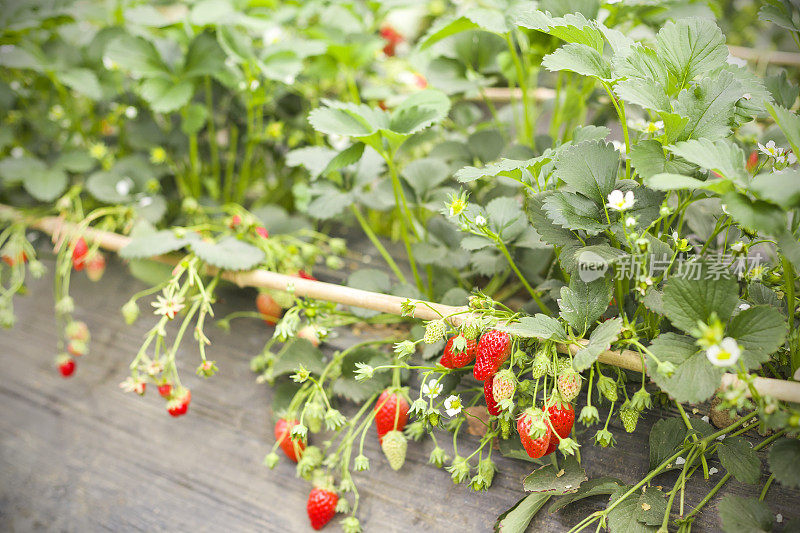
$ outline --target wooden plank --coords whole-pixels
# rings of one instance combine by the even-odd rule
[[[207,353],[221,366],[218,375],[207,380],[192,375],[199,358],[190,342],[179,354],[186,384],[194,390],[189,415],[175,420],[166,414],[163,401],[151,389],[144,398],[122,392],[117,384],[126,377],[127,365],[152,321],[146,313],[135,326],[126,328],[118,309],[142,285],[129,277],[119,263],[112,260],[102,284],[91,284],[80,274],[73,279],[77,318],[87,321],[92,331],[91,353],[80,360],[73,379],[63,380],[52,366],[55,344],[50,278],[31,282],[29,295],[15,299],[19,325],[2,333],[0,400],[4,408],[0,423],[0,524],[17,531],[36,529],[76,531],[96,530],[309,531],[304,507],[310,484],[294,477],[294,465],[284,460],[272,472],[259,464],[272,443],[269,387],[256,384],[247,364],[271,334],[260,320],[234,321],[231,335],[209,328],[213,344]],[[495,455],[499,470],[491,490],[479,494],[451,483],[448,472],[427,465],[431,442],[410,443],[406,466],[399,472],[390,471],[374,437],[367,440],[372,470],[354,476],[362,496],[358,514],[366,530],[488,531],[497,516],[522,496],[521,480],[533,466]],[[655,414],[644,417],[636,434],[628,435],[614,421],[611,426],[619,445],[611,451],[589,445],[593,430],[580,434],[584,463],[590,476],[611,475],[633,483],[648,469],[647,430],[658,418]],[[552,515],[543,511],[533,523],[536,531],[564,531],[604,503],[596,498]],[[766,498],[774,512],[793,517],[800,492],[784,490],[775,484]],[[228,288],[219,293],[218,315],[251,306],[254,292]],[[714,501],[696,523],[695,531],[719,530]],[[697,502],[716,480],[691,482],[686,502]],[[727,492],[755,495],[760,488],[731,482]],[[335,343],[345,347],[354,337],[343,333]],[[674,473],[658,478],[658,484],[671,485]],[[474,438],[464,440],[462,453],[478,442]]]

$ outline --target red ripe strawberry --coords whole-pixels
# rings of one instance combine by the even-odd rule
[[[511,337],[506,333],[498,330],[492,329],[482,335],[477,345],[475,365],[473,371],[474,377],[480,381],[484,380],[496,373],[502,363],[506,360],[510,353],[511,343]]]
[[[157,386],[160,397],[169,398],[172,393],[172,383],[166,382]]]
[[[539,458],[543,456],[547,450],[552,433],[552,431],[544,420],[543,412],[529,408],[517,419],[517,428],[521,442],[526,451],[531,458]],[[532,425],[536,430],[535,436],[531,436]]]
[[[444,353],[441,361],[443,365],[449,368],[461,368],[472,362],[475,357],[476,351],[476,344],[475,340],[467,340],[462,338],[466,344],[466,347],[460,351],[453,348],[454,341],[460,336],[453,336],[448,340],[444,349]]]
[[[255,230],[256,234],[261,237],[265,239],[269,238],[269,234],[268,230],[264,227],[263,226],[259,226],[255,228]]]
[[[106,266],[106,260],[103,254],[99,252],[95,252],[89,259],[85,261],[86,274],[90,280],[95,282],[100,280],[104,273]]]
[[[73,266],[76,271],[80,271],[84,269],[86,256],[88,252],[88,246],[85,240],[82,237],[77,240],[73,249],[72,258]]]
[[[76,366],[75,360],[71,358],[64,358],[59,360],[58,364],[58,368],[61,374],[64,378],[68,378],[74,373]]]
[[[759,155],[757,150],[753,150],[750,154],[747,161],[746,166],[747,172],[752,172],[756,169],[758,165]]]
[[[301,270],[298,271],[297,276],[303,279],[315,281],[317,281],[317,278],[316,278],[312,275],[301,269]]]
[[[263,320],[268,324],[275,325],[282,315],[282,308],[269,294],[261,292],[256,299],[256,306],[259,312],[263,316]]]
[[[232,230],[233,229],[237,227],[241,224],[242,220],[240,215],[233,215],[230,220],[229,222],[229,226]]]
[[[288,458],[297,463],[306,447],[306,443],[302,440],[293,441],[291,438],[291,431],[293,427],[299,424],[299,421],[295,419],[290,420],[280,419],[275,426],[274,432],[276,440],[280,441],[280,446]]]
[[[407,422],[409,406],[406,400],[399,394],[388,389],[382,392],[377,401],[375,407],[375,419],[378,436],[381,441],[383,436],[390,431],[395,430],[402,432]]]
[[[575,413],[571,404],[556,399],[552,401],[550,405],[547,409],[547,412],[552,429],[563,439],[569,436],[574,424],[575,417]],[[545,456],[553,452],[558,448],[559,440],[555,435],[552,435]]]
[[[493,385],[495,378],[494,374],[484,381],[484,391],[485,399],[488,411],[490,415],[495,416],[499,415],[502,412],[498,404],[495,400],[493,393]]]
[[[167,409],[170,415],[174,417],[182,416],[187,412],[191,399],[191,390],[183,388],[176,391],[172,398],[167,403]]]
[[[328,489],[316,487],[312,490],[307,501],[307,512],[313,529],[319,530],[332,520],[336,512],[336,507],[339,499],[336,493]]]

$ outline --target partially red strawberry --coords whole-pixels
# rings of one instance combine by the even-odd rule
[[[484,380],[496,373],[502,363],[506,360],[510,353],[511,345],[511,337],[506,333],[495,329],[491,329],[482,335],[477,345],[475,365],[473,371],[474,377],[480,381]]]
[[[240,215],[233,215],[230,220],[229,222],[229,226],[232,230],[233,229],[237,228],[242,223],[242,219]]]
[[[493,392],[493,385],[495,378],[494,374],[484,381],[484,393],[487,409],[490,415],[495,416],[499,415],[501,411],[497,401],[495,399]]]
[[[275,438],[279,441],[281,448],[289,459],[297,463],[306,447],[305,440],[292,440],[291,435],[291,431],[293,427],[299,424],[299,421],[295,419],[288,420],[282,418],[276,423],[274,431]]]
[[[72,321],[66,326],[65,331],[67,338],[71,340],[75,340],[85,342],[89,340],[90,335],[88,327],[85,322],[79,321]]]
[[[82,237],[77,240],[73,249],[72,256],[73,267],[76,271],[80,271],[84,269],[86,256],[88,252],[88,246],[85,240]]]
[[[171,416],[176,417],[184,415],[187,411],[191,400],[191,390],[184,388],[176,390],[171,399],[167,403],[167,410]]]
[[[85,262],[85,267],[87,276],[90,280],[95,282],[99,281],[102,277],[106,268],[106,260],[103,254],[99,252],[94,252]]]
[[[759,160],[759,155],[757,150],[753,150],[750,154],[747,161],[746,166],[747,172],[753,172],[757,168]]]
[[[169,398],[172,393],[172,384],[168,382],[164,382],[157,387],[160,397]]]
[[[307,512],[313,529],[319,530],[332,520],[335,515],[338,501],[338,495],[333,491],[326,488],[315,487],[310,493],[307,503]]]
[[[392,392],[388,388],[382,392],[377,401],[375,407],[375,420],[378,436],[381,441],[385,434],[392,430],[403,431],[408,419],[408,413],[409,407],[408,403],[398,392]]]
[[[395,55],[397,45],[403,42],[403,38],[401,34],[395,30],[392,26],[387,24],[381,27],[380,34],[386,42],[383,51],[385,55],[390,57]]]
[[[520,440],[528,455],[532,458],[539,458],[543,456],[547,450],[552,433],[552,431],[544,419],[544,415],[542,411],[534,408],[529,408],[517,419],[517,429],[520,436]]]
[[[269,238],[269,233],[268,231],[265,227],[261,226],[257,226],[255,229],[256,234],[261,237],[265,239]]]
[[[570,369],[566,369],[558,375],[557,382],[557,389],[564,401],[570,402],[577,397],[581,389],[581,385],[582,383],[580,374]]]
[[[452,337],[447,341],[442,358],[440,362],[447,368],[461,368],[472,362],[475,357],[476,351],[476,344],[475,340],[468,340],[458,335]],[[453,347],[454,342],[460,337],[466,345],[463,350],[458,350]]]
[[[282,314],[282,309],[278,303],[268,294],[264,292],[258,294],[256,301],[256,307],[263,317],[263,319],[267,324],[274,325],[278,322]]]
[[[315,326],[311,325],[307,325],[300,329],[297,333],[297,337],[304,339],[310,342],[313,346],[318,347],[321,342],[319,329]]]
[[[516,387],[516,378],[513,372],[507,368],[499,372],[494,376],[493,383],[493,396],[498,403],[503,400],[510,399],[513,397]]]
[[[76,366],[75,360],[69,357],[60,357],[57,363],[58,368],[62,376],[66,378],[71,376],[74,373]]]
[[[85,342],[78,340],[70,340],[67,344],[67,352],[71,355],[75,357],[79,357],[84,355],[88,352],[88,348]]]
[[[546,409],[552,429],[563,439],[569,436],[574,424],[575,416],[574,408],[568,403],[556,398],[550,402],[550,406]],[[555,435],[552,435],[545,455],[550,454],[558,448],[559,440]]]
[[[6,254],[2,255],[2,259],[8,266],[13,267],[21,262],[26,263],[28,259],[26,253],[22,251],[16,254]]]

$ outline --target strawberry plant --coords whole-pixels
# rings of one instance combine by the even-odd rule
[[[769,0],[753,6],[733,2],[515,1],[398,3],[313,1],[272,3],[203,1],[175,5],[31,2],[8,7],[0,48],[0,198],[0,326],[14,326],[14,303],[30,278],[52,277],[57,332],[54,365],[64,378],[91,363],[91,327],[73,317],[81,295],[70,292],[73,275],[101,284],[114,252],[148,288],[130,296],[120,313],[127,324],[146,319],[151,325],[124,374],[123,390],[145,396],[157,393],[169,416],[191,418],[191,397],[205,392],[181,384],[182,370],[210,379],[219,369],[207,329],[212,324],[234,332],[239,319],[263,320],[270,336],[249,363],[258,381],[273,387],[274,435],[263,463],[272,469],[285,459],[311,487],[306,508],[311,527],[319,530],[340,514],[343,531],[360,532],[359,487],[370,468],[402,469],[409,449],[430,438],[430,464],[476,492],[491,488],[498,454],[538,465],[521,483],[525,496],[497,519],[497,529],[522,532],[546,504],[552,512],[599,495],[606,500],[570,525],[573,531],[691,531],[701,513],[718,511],[724,531],[769,530],[779,520],[764,500],[773,481],[788,489],[800,487],[800,335],[797,328],[800,257],[799,87],[800,8],[790,0]],[[660,417],[649,432],[649,470],[641,479],[587,478],[581,449],[619,445],[613,431],[642,432],[644,415]],[[216,317],[217,294],[225,283],[258,288],[252,307]],[[718,496],[731,478],[757,487],[761,497]],[[370,334],[348,347],[337,341],[338,330],[353,326]],[[770,57],[747,48],[757,37],[782,51]],[[686,490],[701,478],[715,483],[695,502]],[[197,348],[194,363],[179,355],[187,340]],[[379,445],[385,457],[367,455],[368,438]]]

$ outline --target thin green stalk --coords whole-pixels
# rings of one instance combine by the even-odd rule
[[[527,290],[536,304],[540,308],[541,312],[551,317],[551,312],[544,304],[539,295],[528,282],[517,266],[504,243],[499,238],[497,241],[498,246],[503,254],[506,258],[510,266]]]
[[[361,212],[358,206],[352,203],[351,209],[365,234],[397,277],[401,283],[406,284],[407,282],[405,276],[399,268],[394,260],[385,248],[376,235]]]
[[[210,152],[212,170],[214,181],[218,183],[221,175],[221,168],[219,154],[219,150],[217,144],[215,123],[214,116],[214,109],[212,87],[210,77],[206,76],[204,81],[205,95],[208,117],[208,140]]]
[[[513,39],[510,32],[504,35],[516,70],[517,80],[521,90],[522,96],[522,103],[524,120],[523,129],[523,137],[521,140],[524,144],[528,144],[533,139],[532,126],[530,119],[528,92],[528,81]]]
[[[790,331],[794,331],[796,303],[795,302],[795,272],[792,263],[784,255],[780,255],[783,268],[783,276],[784,280],[788,314]],[[794,374],[800,366],[800,350],[798,350],[796,335],[790,338],[790,355],[792,374]]]
[[[409,238],[408,229],[408,224],[411,224],[413,230],[416,232],[413,222],[413,218],[407,206],[403,193],[396,166],[389,155],[384,153],[383,156],[386,162],[390,172],[397,209],[400,215],[399,220],[400,233],[408,256],[409,262],[418,290],[426,294],[426,290],[420,276]]]
[[[231,128],[231,133],[226,163],[226,169],[225,173],[223,198],[225,202],[230,202],[232,198],[235,167],[238,149],[238,129],[234,124]]]

